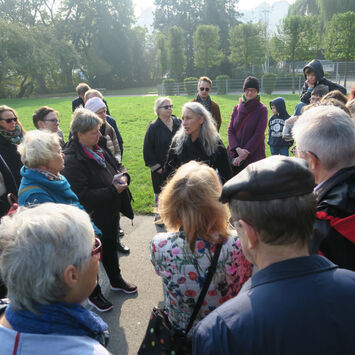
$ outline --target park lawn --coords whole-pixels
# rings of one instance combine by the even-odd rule
[[[133,207],[136,213],[145,214],[152,213],[153,210],[154,200],[149,168],[144,165],[142,150],[144,136],[149,123],[156,118],[153,109],[156,96],[136,96],[134,97],[106,97],[109,106],[111,115],[116,119],[118,127],[122,135],[124,142],[124,147],[123,162],[132,177],[130,189],[134,198]],[[5,100],[1,100],[0,105],[5,104],[15,109],[21,122],[26,130],[33,130],[32,115],[36,109],[43,105],[45,105],[55,108],[59,113],[59,117],[61,121],[60,126],[63,131],[65,137],[68,137],[71,118],[71,102],[72,98],[65,98],[60,97],[56,98],[17,99]],[[230,95],[212,96],[212,99],[216,101],[220,106],[222,118],[222,125],[220,131],[222,139],[226,146],[228,145],[227,134],[227,130],[231,113],[237,102],[238,97]],[[180,96],[172,97],[174,107],[173,111],[176,116],[181,117],[181,109],[184,103],[192,99],[192,97]],[[285,99],[288,112],[292,114],[299,99],[298,95],[282,95]],[[278,95],[262,95],[261,100],[268,108],[270,118],[272,114],[269,104],[270,100],[274,99]],[[270,156],[269,146],[266,144],[266,154]]]

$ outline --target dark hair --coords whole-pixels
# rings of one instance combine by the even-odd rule
[[[230,202],[230,208],[233,219],[236,220],[242,219],[252,226],[259,234],[261,241],[266,244],[273,245],[286,245],[297,244],[301,246],[305,245],[308,241],[312,232],[316,214],[316,199],[313,193],[305,195],[266,201],[243,201],[232,199]]]
[[[322,105],[324,101],[325,101],[332,98],[337,100],[341,102],[345,105],[347,102],[348,101],[346,96],[341,92],[338,90],[334,90],[332,91],[331,91],[322,97],[321,102]]]
[[[323,84],[318,84],[313,90],[311,94],[311,96],[315,95],[316,96],[322,97],[328,93],[329,91],[329,87]]]
[[[55,112],[57,115],[58,113],[55,109],[45,106],[43,106],[36,110],[32,117],[34,126],[38,129],[39,128],[38,123],[38,121],[43,121],[45,117],[46,116],[51,112]]]
[[[311,73],[315,73],[313,69],[309,67],[307,67],[304,71],[305,74],[308,75]]]
[[[86,91],[90,90],[90,86],[88,84],[84,83],[79,83],[76,88],[76,93],[77,91],[78,96],[81,96],[85,94],[86,92]]]

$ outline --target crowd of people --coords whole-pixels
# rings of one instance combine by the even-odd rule
[[[165,296],[164,313],[171,328],[183,332],[192,345],[191,352],[195,354],[301,354],[351,354],[355,348],[353,320],[355,308],[355,88],[347,98],[345,88],[326,79],[320,61],[314,60],[304,67],[305,82],[300,99],[292,116],[287,111],[287,102],[281,96],[269,102],[272,115],[268,120],[268,109],[260,100],[258,79],[249,75],[243,83],[243,92],[232,112],[228,128],[228,147],[224,145],[219,134],[222,121],[219,105],[211,99],[212,81],[206,76],[199,78],[196,97],[183,105],[181,120],[173,114],[173,101],[168,97],[160,97],[155,102],[154,111],[157,118],[149,124],[144,138],[143,155],[145,165],[150,168],[154,193],[155,221],[158,233],[150,243],[150,256],[155,272],[161,277]],[[114,306],[103,294],[98,276],[100,258],[112,290],[135,294],[139,288],[122,278],[117,251],[129,255],[129,248],[121,244],[120,213],[133,220],[132,197],[129,188],[131,178],[123,163],[123,141],[115,120],[109,114],[109,108],[101,93],[84,83],[77,86],[78,98],[72,102],[73,113],[69,139],[65,142],[56,110],[45,105],[33,113],[34,130],[26,133],[13,109],[4,105],[0,107],[0,235],[0,267],[1,297],[8,296],[10,302],[5,301],[0,314],[0,337],[5,353],[29,353],[34,349],[40,354],[51,348],[54,353],[78,353],[107,354],[108,327],[97,315],[80,304],[85,300],[99,312],[110,311]],[[18,210],[10,213],[10,195],[18,199]],[[265,133],[267,128],[271,157],[265,158]],[[202,303],[199,296],[206,285],[207,291]],[[216,255],[218,259],[212,275],[210,269]],[[295,157],[288,157],[291,146]],[[140,355],[150,352],[141,347]]]

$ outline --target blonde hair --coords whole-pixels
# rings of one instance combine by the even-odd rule
[[[205,164],[194,161],[190,161],[179,168],[163,189],[159,196],[158,211],[164,224],[170,229],[177,232],[182,226],[191,250],[194,251],[195,243],[198,236],[209,242],[222,242],[230,233],[228,226],[228,208],[219,201],[222,188],[215,170]]]
[[[60,148],[59,137],[57,133],[52,133],[48,131],[44,130],[34,130],[28,132],[24,137],[23,141],[18,147],[18,151],[20,154],[22,163],[28,168],[37,168],[41,166],[45,166],[52,158],[54,154],[54,147],[56,143]]]
[[[189,102],[184,104],[182,110],[182,114],[187,109],[191,110],[200,120],[203,116],[205,119],[201,127],[199,137],[205,151],[208,156],[211,156],[217,149],[217,144],[220,139],[216,126],[211,114],[204,106],[197,102]],[[182,124],[179,129],[175,135],[172,141],[172,147],[174,144],[174,148],[176,154],[180,154],[183,148],[183,144],[187,141],[189,136],[183,126]]]
[[[26,132],[18,118],[18,116],[15,110],[12,108],[6,105],[1,105],[0,108],[0,119],[2,114],[2,113],[8,111],[12,112],[17,119],[17,123],[21,128],[23,134],[26,134]]]
[[[85,102],[94,97],[99,97],[97,98],[103,99],[103,96],[101,92],[95,89],[89,89],[89,90],[85,92],[84,99]]]

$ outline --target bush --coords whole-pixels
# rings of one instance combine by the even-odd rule
[[[164,79],[163,82],[164,91],[164,95],[168,95],[168,96],[172,95],[176,95],[176,83],[175,79]]]
[[[217,94],[226,94],[226,81],[230,79],[228,75],[218,75],[215,80],[217,85]]]
[[[189,77],[184,79],[184,88],[188,95],[193,95],[196,93],[197,89],[198,78],[196,77]]]
[[[272,73],[268,73],[263,76],[263,89],[265,93],[270,95],[275,89],[277,77],[277,75]]]

